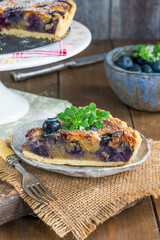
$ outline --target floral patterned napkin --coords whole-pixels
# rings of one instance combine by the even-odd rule
[[[54,117],[58,114],[57,113],[62,111],[67,107],[72,106],[70,105],[72,104],[65,100],[60,100],[60,99],[44,97],[28,93],[15,90],[14,91],[23,96],[28,100],[30,104],[30,108],[27,114],[22,118],[17,121],[4,125],[0,125],[0,138],[2,138],[4,140],[13,134],[13,132],[17,129],[22,125],[30,121],[38,120],[43,119],[50,117]]]

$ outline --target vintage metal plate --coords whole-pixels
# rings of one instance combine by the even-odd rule
[[[150,147],[148,142],[147,139],[145,139],[143,135],[141,135],[142,139],[142,142],[137,155],[133,163],[127,165],[116,167],[91,167],[79,166],[61,165],[49,164],[41,163],[32,159],[29,159],[23,156],[21,152],[22,146],[25,141],[26,141],[26,137],[25,136],[29,129],[36,127],[41,127],[44,121],[45,120],[38,120],[40,121],[36,121],[30,122],[24,125],[17,130],[15,132],[12,137],[11,145],[16,154],[25,162],[32,166],[44,169],[50,171],[63,174],[66,175],[76,177],[94,178],[103,177],[134,169],[141,165],[141,164],[145,162],[150,153]]]

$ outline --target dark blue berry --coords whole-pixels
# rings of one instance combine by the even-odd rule
[[[108,146],[109,141],[113,140],[112,139],[112,134],[108,134],[106,135],[102,135],[101,137],[100,146]]]
[[[131,150],[128,143],[126,142],[120,142],[118,146],[115,148],[107,146],[101,146],[101,148],[97,151],[97,155],[99,156],[101,160],[106,162],[110,161],[114,162],[118,161],[127,162],[130,158],[132,156],[133,150]]]
[[[115,62],[115,64],[122,68],[127,70],[128,69],[132,67],[133,66],[133,62],[132,58],[126,55],[121,55]]]
[[[18,8],[14,9],[12,8],[8,8],[5,12],[6,21],[10,23],[17,23],[23,18],[24,14],[23,12],[20,12]]]
[[[137,72],[141,73],[142,71],[141,66],[139,64],[135,63],[132,67],[128,69],[130,71]]]
[[[0,14],[0,29],[1,31],[3,27],[4,28],[8,29],[10,27],[10,23],[6,22],[6,20],[4,16],[5,15]]]
[[[152,68],[149,64],[146,64],[142,66],[142,71],[146,73],[153,73],[153,69]]]
[[[154,72],[159,73],[160,73],[160,63],[156,62],[151,62],[150,64]]]
[[[30,147],[31,151],[36,154],[43,157],[48,157],[49,156],[47,151],[43,145],[40,145],[38,141],[35,142],[30,145]]]
[[[43,131],[47,133],[47,134],[56,133],[61,127],[61,125],[59,121],[55,118],[48,118],[43,124]]]
[[[42,27],[42,22],[40,18],[34,13],[32,14],[29,16],[28,15],[27,21],[29,25],[27,26],[27,30],[29,31],[33,31],[40,32]]]
[[[143,65],[147,63],[148,62],[144,59],[140,57],[137,57],[136,60],[137,63],[141,65]]]

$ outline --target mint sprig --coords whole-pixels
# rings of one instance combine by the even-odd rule
[[[62,120],[65,124],[61,127],[64,129],[73,130],[78,130],[82,129],[89,130],[91,126],[96,126],[98,129],[103,127],[104,126],[101,120],[104,119],[110,120],[109,116],[110,112],[106,111],[103,111],[97,108],[95,103],[90,103],[86,108],[82,107],[78,108],[74,106],[69,107],[71,108],[66,108],[65,111],[58,114],[57,115],[58,118]]]
[[[138,45],[134,46],[135,53],[134,51],[133,56],[134,57],[140,57],[150,62],[159,62],[160,64],[160,44],[159,42],[155,45],[148,44],[146,45]]]

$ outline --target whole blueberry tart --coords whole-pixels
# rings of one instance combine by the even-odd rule
[[[29,130],[26,136],[27,139],[23,146],[22,152],[24,156],[44,163],[55,164],[64,164],[82,166],[119,166],[132,163],[136,155],[142,140],[141,139],[139,132],[127,126],[127,124],[117,118],[112,117],[108,111],[97,109],[95,104],[91,103],[86,107],[80,107],[78,108],[73,106],[58,114],[56,118],[50,118],[44,121],[42,128],[36,128]]]
[[[2,34],[8,34],[25,36],[29,36],[37,38],[45,38],[50,39],[59,40],[64,37],[67,33],[76,10],[76,4],[71,0],[37,0],[33,1],[27,0],[6,0],[1,2],[0,3],[0,30]]]

